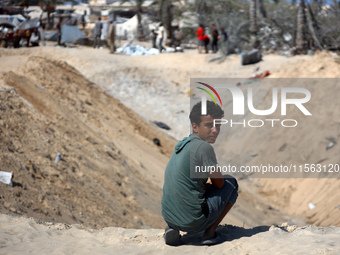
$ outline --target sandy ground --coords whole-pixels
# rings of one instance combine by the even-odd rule
[[[164,228],[164,223],[160,214],[160,203],[164,169],[176,141],[189,133],[188,113],[190,108],[188,90],[190,78],[204,77],[223,78],[228,77],[249,78],[257,66],[260,71],[270,70],[272,77],[280,78],[297,77],[340,77],[339,59],[328,52],[311,56],[286,57],[274,55],[264,55],[264,61],[252,66],[241,66],[239,56],[232,55],[221,63],[217,55],[198,55],[196,51],[190,50],[183,53],[133,57],[108,53],[107,49],[99,50],[84,47],[66,48],[50,46],[44,47],[0,50],[0,99],[1,103],[0,128],[0,170],[14,172],[15,188],[0,184],[0,213],[18,216],[32,217],[41,221],[77,224],[96,229],[106,227],[149,228]],[[262,225],[268,226],[264,233],[253,235],[249,247],[243,241],[245,237],[222,244],[223,249],[207,248],[208,252],[227,250],[236,254],[248,254],[263,254],[263,250],[299,254],[298,243],[305,243],[311,245],[305,249],[316,254],[332,254],[337,248],[330,233],[328,242],[313,242],[324,232],[340,232],[333,228],[301,228],[298,232],[289,234],[282,230],[267,231],[270,225],[285,222],[302,226],[307,223],[323,226],[340,226],[337,190],[339,186],[338,179],[263,179],[239,178],[240,194],[236,205],[223,222],[236,225],[240,236],[247,236],[246,229]],[[110,228],[98,239],[103,253],[127,243],[127,253],[136,249],[135,244],[141,242],[146,248],[139,253],[149,252],[155,247],[165,253],[171,253],[177,249],[164,246],[161,236],[162,230],[129,230]],[[99,235],[100,231],[66,230],[60,233],[53,227],[36,225],[33,221],[1,215],[1,225],[8,230],[14,221],[19,225],[4,233],[6,241],[0,244],[8,249],[18,242],[14,237],[25,224],[38,229],[31,237],[17,237],[32,243],[32,251],[36,249],[38,234],[68,239],[70,231],[75,231],[76,239],[67,246],[59,247],[63,253],[75,243],[81,247],[80,234]],[[247,158],[246,151],[235,144],[246,144],[251,147],[257,144],[262,136],[254,136],[243,140],[229,141],[232,149],[239,150],[239,157]],[[337,145],[322,156],[340,162]],[[277,148],[258,148],[266,152],[255,159],[260,162]],[[162,121],[172,128],[168,131],[160,129],[151,121]],[[329,131],[338,140],[340,135],[333,130],[336,123],[319,136],[327,136]],[[55,164],[54,158],[59,151],[62,155],[61,163]],[[311,201],[317,206],[311,211],[307,204]],[[161,146],[154,145],[153,138],[159,138]],[[230,150],[218,157],[231,157]],[[318,149],[309,156],[318,156]],[[306,140],[302,146],[311,147]],[[276,152],[275,157],[284,160]],[[303,130],[302,137],[309,130]],[[272,247],[274,241],[278,245]],[[88,246],[93,248],[91,241]]]
[[[129,229],[109,227],[99,230],[86,229],[82,226],[76,225],[45,223],[38,223],[34,220],[0,215],[0,225],[2,230],[0,234],[0,246],[3,254],[26,254],[30,253],[51,254],[180,254],[280,254],[338,254],[340,249],[339,239],[340,235],[340,228],[336,227],[319,228],[314,226],[298,227],[285,224],[278,226],[260,226],[250,229],[246,229],[229,225],[219,226],[218,231],[222,237],[223,242],[214,246],[200,246],[200,234],[194,235],[183,235],[181,239],[184,245],[177,247],[165,246],[162,236],[164,231],[157,229]]]

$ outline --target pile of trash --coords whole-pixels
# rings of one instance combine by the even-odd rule
[[[160,51],[158,49],[154,48],[147,49],[139,45],[131,45],[129,42],[122,47],[116,49],[117,54],[118,53],[122,53],[126,55],[136,56],[147,55],[155,55],[160,54]],[[174,48],[168,47],[166,49],[161,52],[170,53],[179,52],[183,52],[183,48],[179,47]]]
[[[126,55],[138,56],[143,55],[156,55],[160,53],[160,51],[159,50],[155,48],[147,49],[139,45],[132,45],[129,43],[128,43],[123,46],[124,47],[118,48],[116,50],[117,53],[122,53]]]

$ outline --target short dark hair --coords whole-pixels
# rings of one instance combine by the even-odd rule
[[[218,105],[211,101],[207,101],[207,115],[209,115],[214,118],[221,118],[224,116],[224,112],[219,105]],[[195,123],[199,126],[201,122],[201,116],[205,116],[201,114],[201,106],[202,102],[201,101],[196,104],[193,107],[191,111],[189,116],[191,123]]]

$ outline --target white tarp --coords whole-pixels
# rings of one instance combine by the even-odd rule
[[[138,56],[143,55],[155,55],[160,53],[158,49],[153,48],[149,49],[145,49],[145,48],[139,45],[135,45],[125,44],[123,48],[119,48],[115,51],[118,53],[122,53],[126,55]]]
[[[131,18],[125,21],[122,18],[118,20],[115,22],[116,26],[115,25],[116,30],[115,33],[118,39],[127,40],[131,41],[132,40],[136,37],[137,33],[137,26],[138,22],[137,15],[136,15]],[[149,23],[148,19],[146,15],[142,15],[142,19],[141,21],[142,25],[144,28],[148,27],[148,23]],[[124,23],[118,23],[120,22],[124,22]]]
[[[18,29],[24,30],[34,28],[38,28],[40,24],[40,22],[38,19],[35,19],[31,20],[26,20],[19,24]]]
[[[116,25],[116,35],[118,38],[132,40],[137,33],[137,25],[138,23],[137,18],[137,14],[130,19],[123,23],[117,24]]]
[[[11,22],[14,26],[17,26],[22,22],[26,20],[26,18],[25,18],[20,14],[16,14],[18,15],[0,15],[0,19],[3,20]]]

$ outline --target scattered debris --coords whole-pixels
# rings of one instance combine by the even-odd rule
[[[260,67],[259,66],[255,68],[253,72],[255,73],[259,71]]]
[[[254,49],[249,52],[242,52],[241,57],[241,64],[244,65],[254,64],[260,62],[262,60],[262,56],[260,51],[256,49]]]
[[[270,210],[277,211],[278,212],[280,210],[276,208],[269,205],[267,208]]]
[[[287,145],[285,142],[279,149],[280,152],[284,151]]]
[[[287,231],[291,233],[297,229],[297,226],[295,225],[291,225],[293,226],[288,226],[287,229]]]
[[[158,138],[154,138],[153,141],[157,146],[161,146],[160,140]]]
[[[157,125],[159,127],[166,130],[170,130],[171,128],[166,124],[162,122],[154,121],[153,123]]]
[[[59,162],[61,158],[61,153],[58,153],[55,159],[55,162],[56,164],[59,163]]]
[[[335,146],[336,143],[336,139],[334,137],[330,136],[331,137],[326,137],[326,139],[330,141],[327,146],[326,149],[326,150],[330,149]]]
[[[309,209],[312,210],[316,207],[313,203],[309,202],[308,205]]]
[[[281,224],[280,227],[284,227],[285,228],[289,226],[288,223],[289,222],[285,222]]]
[[[13,174],[10,172],[8,172],[0,171],[0,182],[4,183],[13,187],[12,178]]]
[[[268,70],[267,70],[266,71],[256,74],[251,78],[254,79],[261,79],[266,77],[270,75],[270,71]]]
[[[161,52],[157,49],[153,48],[149,49],[145,49],[145,48],[139,45],[131,45],[128,43],[126,44],[125,44],[123,48],[119,48],[115,51],[118,53],[122,53],[126,55],[140,56],[141,55],[156,55],[160,53]]]

